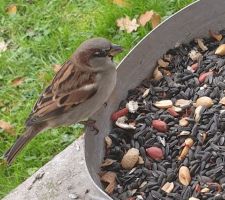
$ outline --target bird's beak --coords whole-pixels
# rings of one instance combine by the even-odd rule
[[[121,46],[114,44],[113,45],[112,43],[111,48],[109,52],[109,54],[112,58],[113,57],[124,50],[123,49]]]

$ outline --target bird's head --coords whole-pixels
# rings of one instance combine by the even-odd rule
[[[104,38],[95,38],[87,40],[80,45],[77,50],[75,54],[78,56],[79,61],[83,64],[94,66],[105,65],[103,64],[109,63],[113,63],[113,57],[119,53],[123,50],[121,46],[113,44],[108,40]]]

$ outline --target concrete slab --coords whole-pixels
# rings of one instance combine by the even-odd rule
[[[51,161],[41,168],[34,174],[9,194],[2,200],[71,200],[75,199],[82,200],[102,200],[106,198],[100,196],[102,195],[93,187],[93,183],[89,176],[85,165],[84,156],[84,140],[82,136],[63,151],[54,157]]]

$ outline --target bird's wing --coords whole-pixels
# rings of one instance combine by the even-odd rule
[[[52,119],[66,112],[72,108],[85,101],[90,98],[97,92],[98,86],[96,82],[96,73],[91,72],[78,67],[73,62],[69,60],[69,61],[65,62],[59,72],[57,73],[52,82],[45,90],[40,97],[36,103],[29,117],[26,122],[26,125],[29,126],[40,123],[47,120]]]

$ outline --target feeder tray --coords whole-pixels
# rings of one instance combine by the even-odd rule
[[[225,28],[225,11],[224,13],[225,4],[225,0],[200,0],[183,9],[168,19],[151,32],[134,47],[118,66],[118,73],[117,84],[113,94],[107,103],[107,106],[98,111],[93,118],[96,120],[96,124],[99,129],[99,134],[95,135],[88,129],[86,130],[85,141],[85,155],[86,165],[92,180],[93,180],[93,186],[98,190],[99,194],[95,194],[96,199],[103,199],[108,200],[112,199],[104,191],[98,175],[103,158],[105,154],[105,148],[104,137],[109,134],[111,123],[110,117],[113,112],[117,110],[119,103],[126,98],[128,90],[134,88],[140,84],[142,80],[148,77],[152,74],[155,67],[155,64],[160,57],[169,49],[173,48],[177,43],[186,43],[197,37],[199,38],[206,37],[209,30],[218,31]]]

